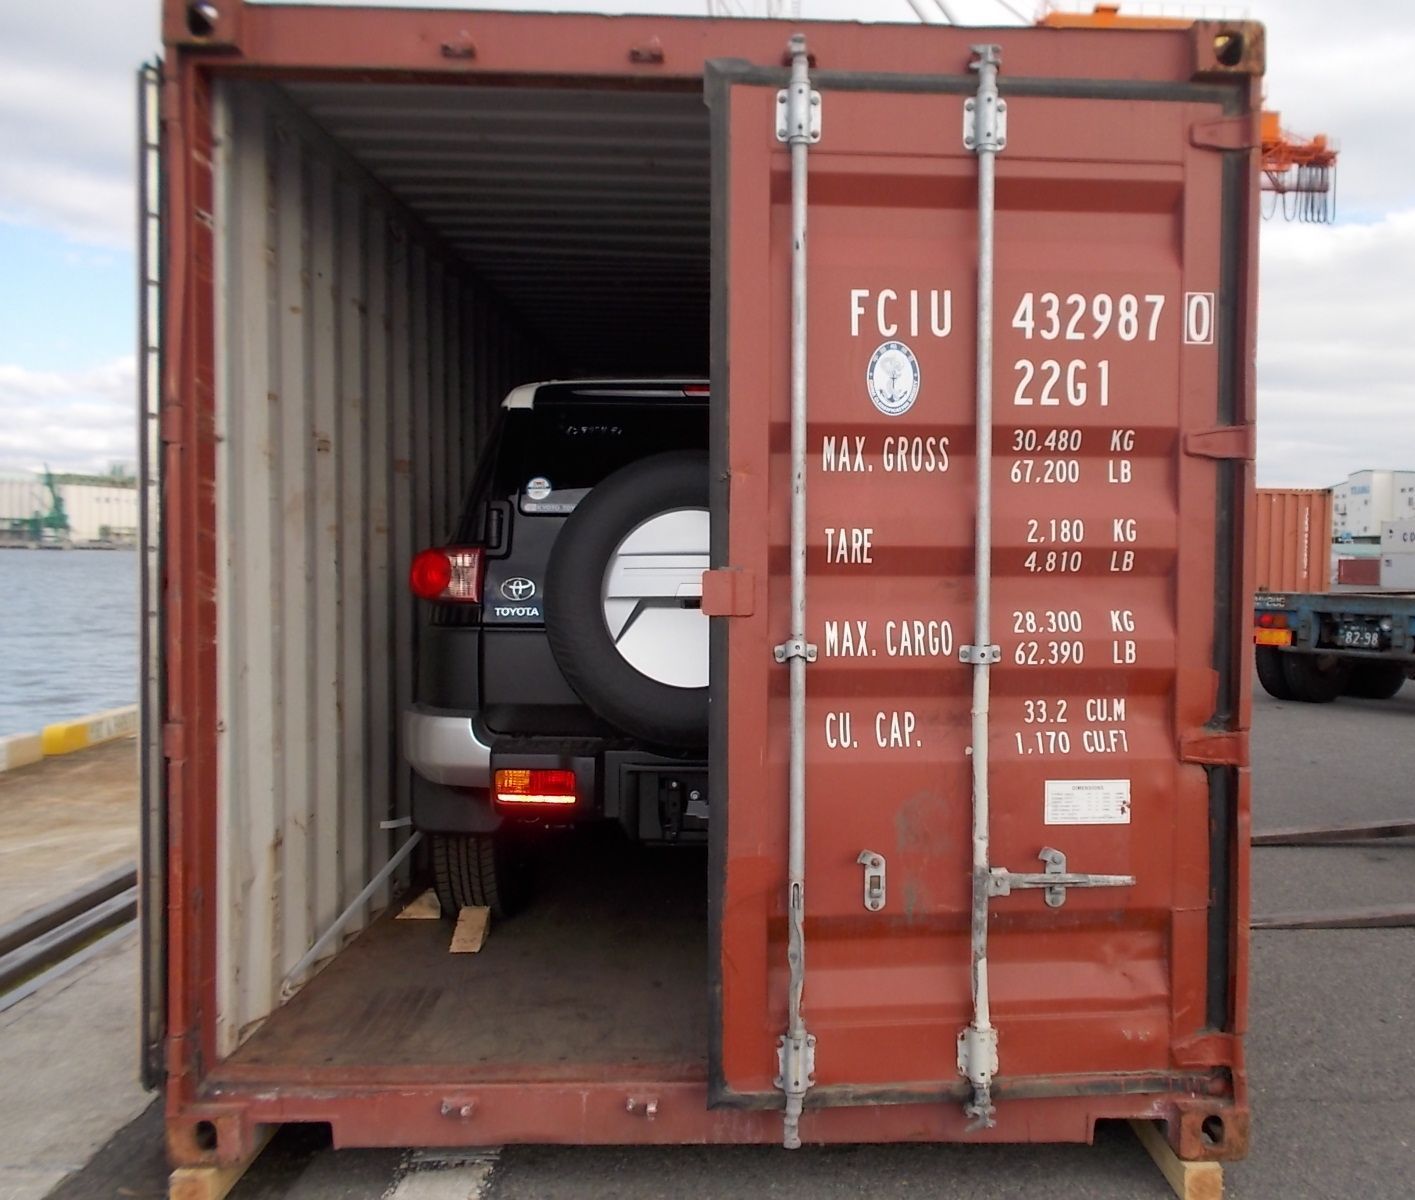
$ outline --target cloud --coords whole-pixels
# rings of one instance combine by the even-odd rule
[[[1415,277],[1415,210],[1414,206],[1367,225],[1320,228],[1269,223],[1262,234],[1258,356],[1259,439],[1258,475],[1264,485],[1326,486],[1361,468],[1415,468],[1415,437],[1411,436],[1415,397],[1415,334],[1409,281]]]
[[[73,371],[35,371],[12,364],[0,364],[0,465],[8,469],[35,470],[46,464],[58,470],[105,471],[114,461],[132,465],[136,458],[136,362],[131,356],[86,369]]]
[[[66,0],[62,3],[0,3],[0,146],[0,218],[60,233],[83,242],[122,248],[133,242],[137,68],[157,49],[159,24],[156,0]]]
[[[1415,156],[1405,154],[1407,114],[1415,101],[1415,23],[1407,0],[1366,0],[1357,19],[1341,20],[1324,0],[1251,0],[1250,16],[1268,23],[1268,102],[1295,132],[1329,134],[1340,143],[1339,214],[1362,223],[1323,228],[1267,223],[1262,234],[1259,360],[1260,481],[1322,486],[1364,466],[1415,467],[1415,437],[1410,437],[1415,365],[1408,280],[1415,278]],[[0,218],[54,231],[101,251],[130,247],[133,233],[134,73],[158,47],[159,0],[66,0],[61,4],[0,2]],[[0,460],[33,466],[47,453],[101,468],[109,457],[132,458],[132,363],[122,359],[92,370],[52,374],[0,366]],[[914,20],[906,0],[803,0],[806,17]],[[704,14],[706,0],[504,0],[497,8],[651,9]],[[952,6],[964,22],[1011,23],[997,0],[955,0]],[[464,7],[460,0],[400,0],[411,6]],[[741,0],[755,11],[765,11],[767,0]],[[94,427],[81,435],[78,423],[92,415]]]

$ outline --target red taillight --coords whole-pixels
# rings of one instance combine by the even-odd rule
[[[460,603],[481,603],[484,563],[482,549],[473,547],[449,547],[423,550],[413,558],[409,573],[409,587],[415,595],[423,600]]]
[[[1284,629],[1288,627],[1287,615],[1283,613],[1264,612],[1258,615],[1257,622],[1259,626],[1271,628]]]
[[[551,805],[573,805],[576,800],[574,772],[566,769],[497,769],[494,779],[496,800],[503,804]]]

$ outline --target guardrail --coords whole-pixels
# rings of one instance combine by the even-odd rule
[[[102,711],[78,718],[49,724],[39,733],[25,733],[0,737],[0,772],[36,763],[46,758],[70,753],[137,733],[139,724],[138,708],[135,704]]]
[[[51,980],[67,972],[127,932],[127,927],[136,920],[138,899],[136,869],[133,863],[110,871],[77,890],[0,927],[0,1012],[4,1012]]]

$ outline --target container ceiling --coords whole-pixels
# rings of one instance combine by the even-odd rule
[[[630,374],[661,372],[705,373],[708,353],[709,243],[709,140],[707,111],[700,93],[509,87],[322,83],[287,85],[286,90],[320,125],[454,249],[559,356],[561,369]]]

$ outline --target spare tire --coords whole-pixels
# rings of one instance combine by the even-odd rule
[[[545,580],[545,620],[548,639],[563,675],[587,706],[611,724],[649,742],[679,748],[700,748],[706,744],[708,715],[707,619],[701,612],[701,574],[709,566],[707,454],[696,450],[658,454],[619,469],[591,490],[565,522],[552,550]]]

